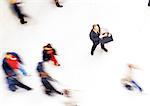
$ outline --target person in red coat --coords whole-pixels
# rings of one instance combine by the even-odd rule
[[[60,66],[60,65],[57,60],[55,56],[56,54],[57,56],[56,51],[51,45],[52,44],[47,44],[47,45],[43,47],[43,61],[50,61],[50,60],[55,64],[53,65],[59,66]]]
[[[21,82],[20,82],[19,78],[20,80],[19,72],[20,70],[23,74],[23,75],[27,76],[27,74],[23,68],[21,66],[23,63],[18,54],[14,52],[7,52],[4,58],[2,63],[2,67],[5,73],[6,77],[6,82],[7,80],[9,90],[13,91],[14,93],[18,88],[19,87],[23,88],[29,91],[33,89],[31,88],[30,87],[26,85]]]

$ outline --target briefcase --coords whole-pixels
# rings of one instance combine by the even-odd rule
[[[108,43],[113,41],[113,39],[112,35],[108,36],[102,38],[102,42],[103,44]]]

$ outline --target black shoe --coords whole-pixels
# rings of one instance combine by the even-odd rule
[[[94,54],[92,51],[91,53],[92,57]]]
[[[59,94],[62,95],[64,95],[64,93]]]
[[[105,48],[101,48],[106,52],[107,52],[109,51]]]
[[[51,93],[52,92],[46,91],[45,90],[45,94],[50,95]]]
[[[62,8],[64,6],[61,5],[57,2],[56,1],[56,6]]]
[[[133,90],[133,87],[130,85],[125,85],[126,88],[131,91]]]
[[[20,20],[21,25],[22,24],[26,24],[27,22],[28,21]]]
[[[150,6],[150,3],[148,3],[148,6]]]
[[[15,90],[17,89],[14,89],[10,91],[14,92],[17,91]]]
[[[34,90],[32,88],[28,88],[27,91],[29,91]]]
[[[45,94],[49,96],[53,96],[53,93],[49,90],[45,90]]]
[[[142,89],[142,88],[139,87],[140,92],[144,91]]]

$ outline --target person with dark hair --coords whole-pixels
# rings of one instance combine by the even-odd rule
[[[50,60],[55,64],[53,65],[59,66],[60,66],[60,65],[57,60],[55,56],[56,54],[57,56],[56,50],[50,45],[52,44],[47,44],[47,45],[43,47],[43,61],[50,61]]]
[[[31,90],[33,89],[25,85],[19,81],[19,77],[18,70],[20,70],[23,74],[23,75],[27,76],[27,74],[23,68],[21,67],[22,61],[18,55],[17,53],[13,52],[7,52],[4,59],[3,60],[2,67],[6,75],[6,79],[8,84],[9,91],[10,90],[14,92],[18,89],[17,86],[25,89],[29,91],[30,90]]]
[[[44,64],[43,66],[44,62],[39,62],[37,66],[37,71],[41,79],[41,81],[45,89],[45,94],[50,95],[54,95],[52,94],[56,93],[60,95],[63,95],[63,93],[55,89],[51,83],[51,81],[55,81],[56,83],[56,80],[51,77],[48,73],[44,71],[45,69],[44,68]]]
[[[54,0],[57,7],[61,7],[60,8],[64,6],[60,5],[59,0]]]
[[[107,52],[109,51],[105,48],[104,44],[110,42],[111,40],[112,39],[108,39],[108,35],[111,33],[107,32],[102,32],[100,27],[99,24],[95,24],[94,26],[93,24],[93,27],[90,33],[90,39],[92,40],[93,44],[91,51],[91,55],[93,55],[96,48],[98,44],[101,44],[101,48],[106,52]]]
[[[13,11],[20,20],[21,25],[22,24],[26,24],[28,22],[24,20],[26,19],[23,18],[28,17],[28,16],[23,13],[22,14],[22,10],[20,6],[18,6],[22,3],[21,2],[17,2],[17,0],[9,0],[11,7]]]

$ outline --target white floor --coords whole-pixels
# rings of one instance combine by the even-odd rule
[[[23,82],[35,89],[29,93],[23,90],[13,93],[7,90],[7,86],[4,79],[3,70],[0,71],[0,103],[4,106],[27,106],[36,104],[38,106],[50,105],[51,106],[63,106],[64,98],[60,96],[53,97],[49,97],[43,94],[41,83],[36,72],[36,68],[37,62],[41,61],[42,53],[42,46],[50,42],[56,48],[59,55],[57,57],[62,66],[58,68],[51,65],[51,64],[46,67],[47,71],[51,74],[62,83],[55,85],[60,89],[67,88],[74,89],[75,96],[80,106],[128,106],[134,105],[139,106],[146,106],[150,105],[149,99],[150,97],[150,69],[149,65],[150,61],[150,51],[148,45],[150,45],[149,39],[150,31],[149,32],[150,24],[150,8],[147,7],[148,0],[75,0],[63,0],[64,9],[56,8],[52,1],[48,0],[24,0],[23,10],[32,18],[28,20],[28,25],[21,25],[15,16],[11,12],[6,0],[0,0],[0,59],[2,60],[6,51],[14,51],[20,54],[25,64],[24,67],[31,76],[32,77],[23,77]],[[94,23],[99,23],[101,27],[106,28],[113,34],[114,40],[115,41],[106,45],[109,51],[108,53],[103,52],[98,46],[93,57],[90,54],[92,43],[89,38],[89,33]],[[144,90],[143,94],[136,92],[129,92],[121,86],[120,81],[126,71],[126,63],[133,63],[138,65],[143,69],[135,72],[135,77]]]

